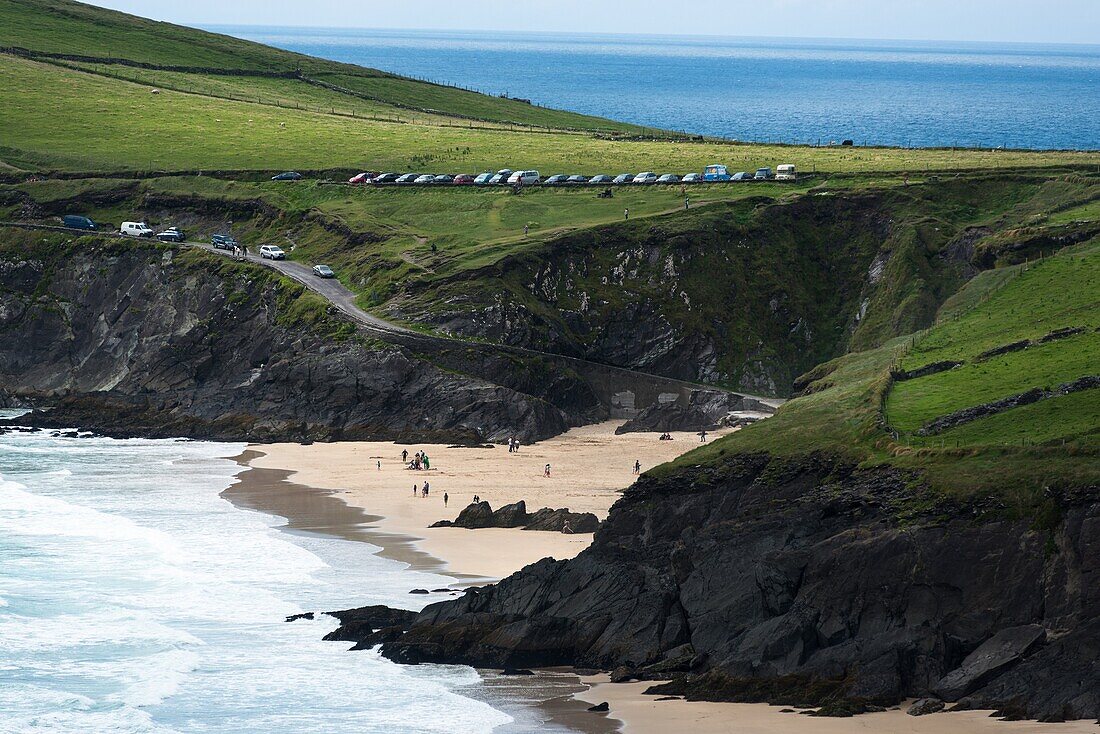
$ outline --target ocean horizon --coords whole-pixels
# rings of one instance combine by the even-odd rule
[[[1091,150],[1100,148],[1100,45],[877,40],[467,31],[426,31],[218,25],[206,29],[299,52],[443,84],[529,100],[533,103],[667,130],[746,141],[822,145],[850,139],[859,145]]]

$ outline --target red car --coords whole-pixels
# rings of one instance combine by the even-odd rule
[[[361,185],[370,183],[374,174],[367,172],[363,172],[349,179],[347,183],[355,185]]]
[[[460,174],[456,175],[452,183],[455,185],[472,185],[474,182],[474,176],[470,174]]]

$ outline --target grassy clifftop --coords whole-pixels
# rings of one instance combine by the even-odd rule
[[[993,493],[1012,511],[1031,514],[1043,506],[1049,489],[1100,486],[1100,388],[1087,378],[1100,376],[1100,240],[1094,239],[1029,263],[986,272],[969,281],[943,309],[935,325],[920,334],[900,337],[876,349],[851,353],[817,368],[804,379],[809,394],[789,402],[773,418],[689,454],[657,472],[671,472],[675,466],[721,463],[722,457],[735,453],[764,450],[781,455],[798,455],[821,451],[839,454],[865,465],[886,464],[912,470],[929,481],[931,504],[939,492],[955,495]],[[1033,402],[1005,403],[986,413],[975,412],[943,430],[926,430],[934,422],[980,406],[992,406],[1034,389],[1044,393]],[[957,365],[922,375],[920,369],[945,362]],[[1012,344],[1004,354],[990,354]]]

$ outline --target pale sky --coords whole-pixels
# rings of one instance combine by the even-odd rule
[[[1100,44],[1100,0],[308,0],[92,0],[95,4],[161,20],[191,25],[269,25],[413,29],[536,31],[699,35],[1072,43]]]

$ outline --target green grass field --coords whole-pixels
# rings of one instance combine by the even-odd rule
[[[1098,164],[1099,153],[923,150],[876,148],[824,148],[651,140],[619,140],[567,132],[505,131],[469,123],[425,124],[384,122],[167,90],[153,96],[150,86],[7,56],[0,68],[0,126],[4,131],[0,160],[25,170],[56,169],[83,171],[233,169],[346,169],[448,172],[471,172],[509,167],[587,174],[648,170],[685,173],[719,161],[743,171],[790,161],[806,172],[939,171]]]
[[[886,464],[920,470],[936,490],[957,496],[989,490],[1006,498],[1013,509],[1025,513],[1042,501],[1041,486],[1054,481],[1096,482],[1100,457],[1100,390],[1092,389],[1050,399],[974,421],[924,440],[904,433],[928,420],[970,405],[1020,392],[1022,387],[1044,386],[1100,371],[1100,302],[1096,279],[1100,263],[1100,241],[1067,249],[1011,278],[995,278],[996,270],[983,275],[963,290],[973,288],[981,295],[951,299],[951,315],[929,330],[910,352],[910,337],[900,337],[877,349],[852,353],[814,370],[818,391],[786,403],[775,417],[685,455],[657,472],[671,472],[676,466],[705,464],[737,452],[766,450],[781,455],[798,456],[817,450],[845,455],[867,466]],[[889,369],[908,351],[901,364],[919,365],[951,357],[970,359],[988,347],[1019,337],[1039,336],[1069,322],[1091,325],[1090,332],[948,372],[898,383],[889,392],[886,414],[889,426],[903,433],[896,442],[879,423],[880,398],[889,387]]]

